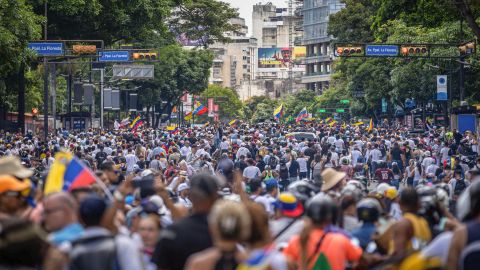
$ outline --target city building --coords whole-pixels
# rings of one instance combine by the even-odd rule
[[[254,80],[255,72],[255,53],[257,46],[257,41],[255,38],[247,37],[248,28],[245,24],[245,20],[242,18],[236,18],[231,20],[231,23],[238,26],[237,30],[235,31],[224,33],[232,40],[228,43],[214,42],[209,48],[214,54],[213,66],[211,72],[209,83],[221,85],[224,87],[229,87],[233,89],[237,89],[246,82]]]
[[[300,81],[305,84],[307,89],[310,89],[320,93],[329,86],[332,71],[331,66],[333,58],[333,52],[331,52],[331,43],[332,39],[328,34],[327,30],[328,28],[329,16],[341,10],[345,5],[339,0],[304,0],[302,14],[303,12],[303,37],[300,43],[306,47],[306,57],[300,62],[305,65],[305,73]]]
[[[278,97],[286,93],[291,93],[305,87],[301,82],[301,78],[306,68],[298,63],[297,59],[304,58],[306,53],[305,48],[301,47],[294,47],[294,41],[302,38],[302,20],[300,14],[293,11],[298,9],[302,6],[302,1],[292,0],[287,8],[281,8],[276,6],[271,3],[262,4],[260,3],[253,6],[252,19],[252,37],[256,38],[258,47],[257,54],[257,67],[255,72],[256,84],[264,88],[269,96],[274,97]]]

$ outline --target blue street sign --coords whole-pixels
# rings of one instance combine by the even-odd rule
[[[59,43],[39,42],[32,42],[28,44],[28,48],[35,51],[39,56],[54,56],[63,55],[63,43]]]
[[[395,45],[366,45],[366,56],[397,56],[399,53],[399,46]]]
[[[115,62],[124,61],[129,61],[130,57],[130,53],[127,51],[102,51],[104,52],[99,52],[99,61],[117,61]]]

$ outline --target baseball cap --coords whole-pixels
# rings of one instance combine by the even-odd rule
[[[278,187],[278,181],[274,179],[269,179],[265,181],[265,185],[267,190],[270,190],[275,187]]]
[[[96,226],[100,224],[102,218],[104,213],[107,208],[107,203],[102,198],[97,195],[90,195],[84,199],[80,204],[79,211],[80,217],[87,227],[90,226]]]
[[[281,212],[284,216],[290,217],[294,218],[299,216],[303,213],[304,209],[302,205],[292,193],[288,192],[285,192],[280,194],[275,204],[275,205]]]
[[[0,175],[0,193],[3,193],[7,191],[22,191],[28,188],[29,188],[29,184],[18,180],[13,176],[9,175]]]
[[[180,192],[181,192],[185,190],[189,189],[191,188],[187,185],[189,184],[183,183],[182,183],[178,186],[177,191]]]

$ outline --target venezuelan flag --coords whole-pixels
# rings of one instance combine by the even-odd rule
[[[273,114],[275,119],[275,120],[279,120],[283,115],[283,113],[284,107],[282,103],[278,108],[275,109]]]
[[[137,122],[141,120],[140,116],[137,116],[132,122],[130,125],[130,128],[133,128]]]
[[[46,179],[45,188],[45,195],[55,192],[66,191],[81,187],[89,186],[97,181],[92,171],[87,167],[77,158],[72,153],[66,152],[58,152],[55,156],[55,160]]]
[[[235,125],[237,123],[237,119],[235,119],[229,122],[230,127],[231,126]]]
[[[355,126],[359,126],[364,124],[364,122],[362,121],[358,121],[360,122],[356,122],[356,123],[352,125]]]
[[[138,120],[132,128],[131,131],[134,132],[142,125],[143,125],[143,120],[139,120],[139,122]]]
[[[196,101],[195,104],[195,108],[193,114],[196,115],[201,115],[209,111],[208,110],[203,104],[199,103],[201,102]]]

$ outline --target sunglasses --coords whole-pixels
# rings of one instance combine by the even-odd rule
[[[4,191],[4,196],[9,197],[19,197],[21,196],[21,192],[15,191],[6,191],[5,193]]]

